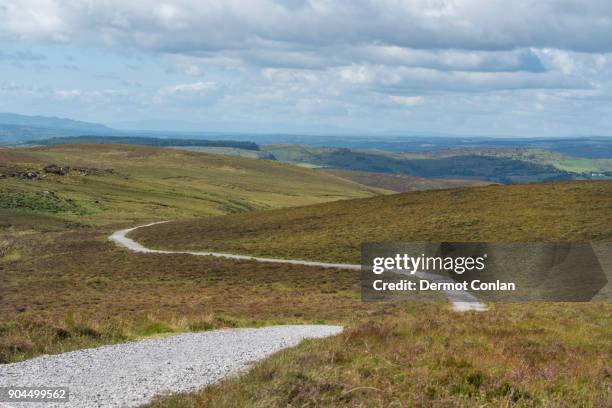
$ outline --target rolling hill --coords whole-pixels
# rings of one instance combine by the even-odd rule
[[[66,145],[34,148],[0,149],[0,211],[3,215],[1,223],[32,220],[35,214],[52,219],[71,220],[80,224],[116,223],[144,219],[173,219],[193,216],[215,215],[269,208],[316,203],[341,199],[371,196],[378,193],[375,189],[330,175],[277,162],[207,154],[197,152],[136,146],[135,145]]]
[[[501,185],[433,191],[414,192],[252,213],[174,222],[136,231],[133,235],[148,246],[169,249],[210,250],[287,258],[358,263],[360,242],[383,241],[438,242],[443,241],[495,242],[608,240],[612,238],[609,221],[612,217],[612,181],[578,181],[539,184],[505,186]]]

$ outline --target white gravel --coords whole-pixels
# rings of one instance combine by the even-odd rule
[[[13,386],[69,387],[69,403],[44,404],[22,403],[0,404],[0,406],[23,407],[134,407],[150,401],[157,395],[195,390],[247,369],[252,362],[262,359],[284,348],[295,346],[304,339],[325,337],[338,334],[342,331],[342,327],[325,325],[288,325],[251,329],[237,329],[190,333],[157,339],[152,339],[40,357],[18,363],[0,365],[0,387]]]

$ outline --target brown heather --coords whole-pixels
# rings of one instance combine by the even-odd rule
[[[0,194],[10,192],[34,209],[0,209],[0,241],[5,255],[0,258],[0,362],[13,362],[38,355],[193,330],[289,323],[333,323],[345,325],[345,332],[333,338],[306,342],[255,365],[251,372],[197,392],[159,398],[153,407],[308,407],[331,406],[360,407],[511,407],[602,407],[611,405],[612,374],[612,307],[606,303],[492,304],[486,313],[454,313],[443,297],[420,302],[361,303],[358,276],[354,272],[287,265],[264,264],[180,255],[135,254],[115,246],[106,239],[113,230],[160,218],[186,218],[367,196],[373,190],[307,170],[260,161],[239,160],[145,148],[68,146],[62,148],[0,151],[0,164],[27,165],[33,163],[115,168],[113,176],[51,178],[38,181],[0,180]],[[188,220],[138,231],[138,238],[157,247],[212,249],[286,257],[355,261],[361,240],[401,239],[412,240],[609,240],[611,235],[612,182],[577,182],[518,186],[495,186],[393,195],[294,208]],[[82,213],[65,212],[44,197],[47,189],[72,202]],[[610,244],[601,243],[604,253],[611,254]]]

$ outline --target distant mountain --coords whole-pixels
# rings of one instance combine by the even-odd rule
[[[97,133],[104,132],[113,132],[113,129],[101,124],[71,120],[73,119],[41,116],[29,116],[10,113],[0,113],[0,124],[7,125],[16,125],[26,127],[34,127],[52,129],[74,130],[82,132],[93,132]]]
[[[8,113],[0,113],[0,143],[19,143],[27,140],[42,139],[51,137],[74,136],[86,134],[98,134],[110,135],[117,134],[116,130],[101,124],[85,122],[64,118],[37,116],[31,116]]]

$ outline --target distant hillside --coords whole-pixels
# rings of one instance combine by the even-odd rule
[[[539,164],[547,166],[552,166],[560,170],[584,176],[590,176],[597,175],[612,177],[612,152],[607,156],[601,155],[608,158],[585,158],[570,154],[563,154],[556,151],[537,148],[451,148],[453,149],[440,150],[426,153],[426,157],[433,158],[445,158],[464,155],[474,155],[494,157],[499,157]]]
[[[105,134],[110,135],[118,132],[102,124],[85,122],[64,118],[40,116],[29,116],[10,113],[0,113],[0,144],[5,143],[18,143],[27,140],[33,140],[54,137],[83,135],[84,134]]]
[[[27,140],[33,140],[59,136],[73,136],[79,135],[82,133],[76,130],[58,129],[52,129],[36,127],[30,127],[17,125],[3,124],[0,123],[0,145],[6,145],[19,144]]]
[[[417,135],[405,136],[383,135],[371,136],[357,135],[335,136],[263,135],[257,135],[253,140],[261,144],[295,144],[317,147],[329,147],[359,149],[379,149],[399,153],[405,152],[420,153],[442,150],[471,148],[480,149],[543,149],[577,157],[588,158],[612,158],[612,136],[556,137],[543,137],[539,138],[521,137],[500,138],[460,135],[433,135]]]
[[[82,132],[110,132],[112,129],[102,124],[92,123],[63,118],[40,116],[29,116],[10,113],[0,113],[0,124],[11,125],[16,125],[26,127],[33,127],[53,129],[76,130]]]
[[[138,145],[158,147],[227,147],[258,151],[259,147],[256,143],[245,141],[221,140],[186,139],[168,138],[140,137],[124,136],[80,136],[76,137],[56,137],[49,139],[25,142],[25,143],[47,146],[70,144],[121,144]]]
[[[371,187],[380,188],[396,192],[404,192],[430,190],[473,186],[481,186],[489,184],[488,182],[475,180],[445,179],[427,178],[407,175],[383,173],[363,172],[357,171],[325,169],[324,172]]]
[[[383,173],[393,173],[424,177],[483,180],[499,183],[526,183],[574,178],[571,173],[558,169],[551,165],[516,159],[511,157],[475,154],[462,154],[434,157],[424,153],[395,153],[378,150],[364,150],[341,148],[310,147],[295,145],[272,145],[262,148],[274,155],[278,160],[288,163],[339,169]]]
[[[136,231],[133,236],[151,247],[188,250],[209,250],[287,258],[351,262],[358,263],[361,242],[394,241],[421,242],[455,241],[462,242],[513,242],[611,240],[612,236],[608,220],[612,219],[612,181],[574,181],[553,183],[507,186],[501,185],[433,191],[414,192],[335,202],[301,207],[174,222]]]

